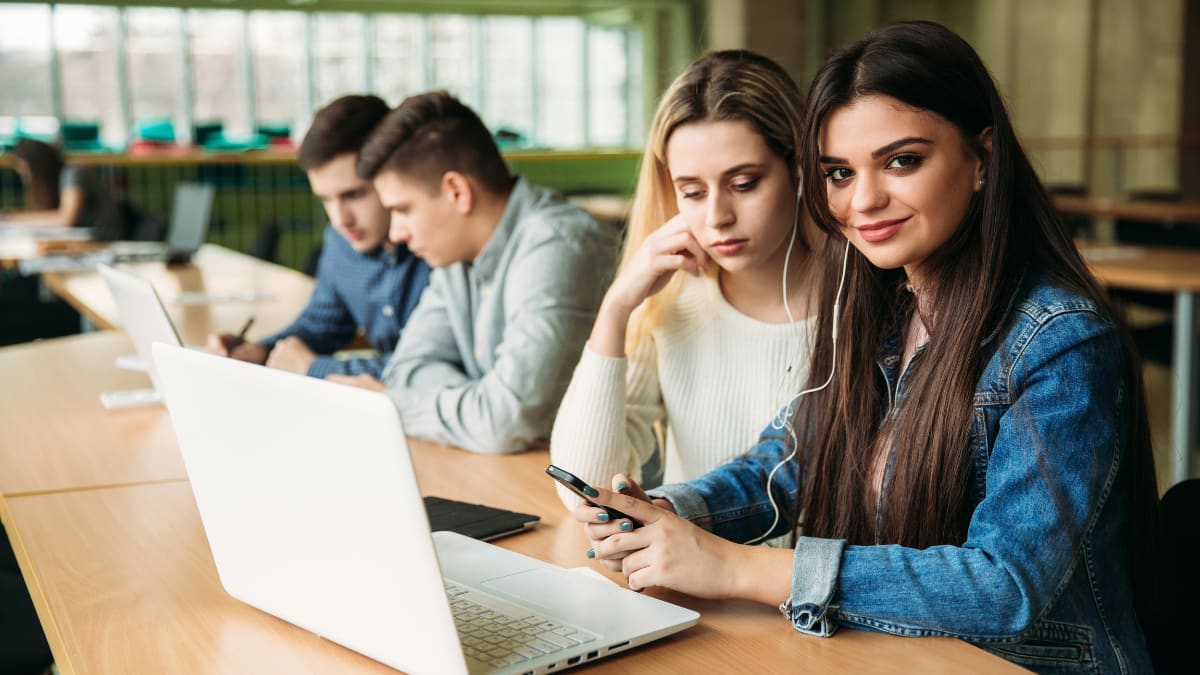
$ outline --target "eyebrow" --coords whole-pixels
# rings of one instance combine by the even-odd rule
[[[338,191],[332,194],[322,194],[314,192],[314,196],[321,200],[324,200],[340,198],[345,199],[362,192],[366,190],[366,185],[361,186],[345,190]]]
[[[739,173],[748,169],[761,169],[766,166],[761,163],[755,163],[751,162],[737,165],[723,171],[721,175],[725,176]],[[694,182],[700,180],[697,176],[677,176],[672,181],[677,184],[683,183]]]
[[[933,141],[922,137],[906,137],[887,144],[877,149],[871,153],[872,159],[877,159],[907,145],[916,144],[933,145]],[[820,163],[843,164],[849,163],[846,159],[824,155],[820,157]]]

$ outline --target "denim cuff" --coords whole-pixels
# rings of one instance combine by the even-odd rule
[[[658,487],[646,493],[651,499],[659,498],[668,500],[680,517],[690,521],[708,531],[712,532],[712,519],[706,502],[700,493],[685,483],[676,483]]]
[[[800,537],[797,543],[793,560],[793,576],[791,597],[779,608],[799,632],[825,637],[832,636],[839,624],[827,615],[836,587],[846,540]]]
[[[338,359],[331,356],[317,356],[308,368],[307,375],[316,378],[322,378],[331,373],[340,372]]]

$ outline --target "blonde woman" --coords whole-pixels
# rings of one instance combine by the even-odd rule
[[[810,247],[800,212],[801,179],[796,168],[802,98],[794,82],[778,64],[752,52],[737,50],[709,53],[691,64],[671,85],[658,107],[645,151],[621,267],[606,296],[558,414],[551,439],[551,461],[592,483],[606,485],[617,472],[637,478],[656,453],[668,482],[694,478],[749,447],[761,431],[765,410],[779,409],[806,380],[815,305],[809,265]],[[572,508],[579,498],[561,489],[562,501]],[[665,432],[661,450],[656,428]]]

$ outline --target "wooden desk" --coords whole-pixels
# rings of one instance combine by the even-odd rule
[[[390,673],[395,671],[232,599],[221,589],[188,484],[180,482],[7,498],[1,511],[62,673]],[[953,639],[903,638],[846,629],[828,640],[797,634],[774,608],[743,602],[706,602],[671,593],[656,595],[702,612],[701,623],[685,632],[588,667],[588,672],[619,673],[634,669],[646,673],[779,671],[802,667],[813,672],[894,673],[1003,673],[1024,671],[981,650]],[[585,565],[587,544],[579,527],[566,514],[542,471],[549,457],[545,451],[513,456],[487,456],[417,443],[412,447],[418,475],[427,494],[476,500],[540,514],[544,521],[535,531],[499,540],[500,545],[569,567]]]
[[[1200,293],[1200,251],[1178,248],[1091,244],[1083,243],[1080,247],[1092,271],[1102,283],[1108,286],[1174,294],[1173,374],[1171,412],[1170,480],[1173,484],[1191,477],[1196,469],[1197,425],[1191,414],[1197,390],[1196,319],[1197,298]]]
[[[146,374],[115,368],[115,357],[134,352],[125,334],[108,331],[0,348],[0,474],[0,493],[5,496],[187,478],[166,410],[161,406],[113,411],[105,410],[98,399],[101,391],[145,388],[150,385]]]
[[[190,265],[169,268],[160,262],[129,263],[118,266],[150,280],[155,287],[185,344],[200,345],[210,332],[237,332],[250,315],[255,317],[255,324],[249,334],[251,338],[264,337],[289,325],[308,303],[315,281],[299,272],[212,244],[205,244]],[[111,329],[120,326],[119,315],[108,288],[98,273],[89,272],[48,272],[42,275],[46,285],[100,328]],[[181,293],[209,294],[211,301],[194,304],[181,304]]]

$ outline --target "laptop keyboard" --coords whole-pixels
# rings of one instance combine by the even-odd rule
[[[502,609],[491,603],[488,598],[474,593],[469,589],[452,583],[447,583],[447,592],[464,652],[469,658],[498,667],[516,664],[596,640],[595,635],[516,608],[507,607]]]

